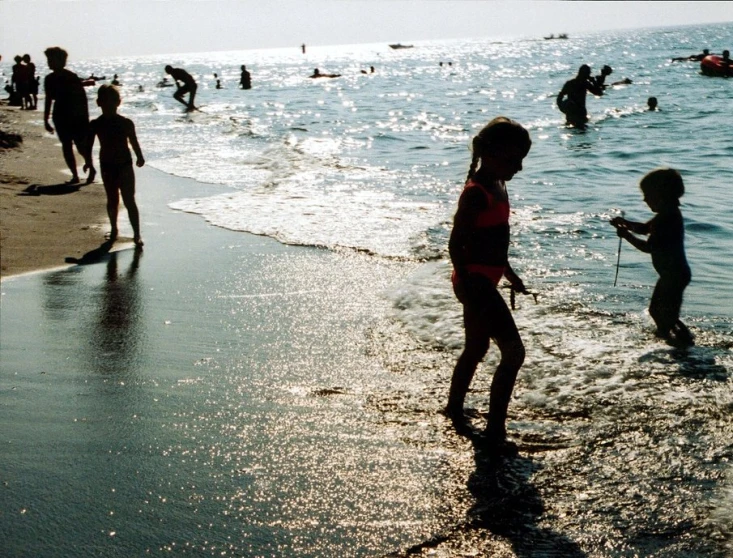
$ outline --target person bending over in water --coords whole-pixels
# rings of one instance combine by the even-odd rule
[[[455,294],[463,306],[463,320],[465,332],[465,347],[457,362],[452,377],[446,412],[458,429],[465,426],[464,401],[476,369],[488,351],[491,338],[495,340],[502,356],[491,383],[489,416],[485,434],[486,440],[495,451],[512,453],[516,451],[516,445],[506,440],[507,410],[518,372],[524,361],[525,349],[511,313],[496,286],[504,276],[516,292],[527,293],[525,286],[508,263],[509,233],[509,199],[505,185],[522,167],[522,162],[530,150],[531,142],[529,134],[520,124],[505,117],[497,117],[482,129],[472,141],[473,156],[464,189],[460,197],[449,242],[449,252],[453,267],[452,281]]]
[[[679,199],[684,193],[684,185],[680,173],[673,169],[665,168],[652,171],[641,179],[640,186],[646,203],[656,216],[646,223],[631,222],[621,217],[612,218],[611,223],[617,230],[618,236],[625,239],[636,248],[651,255],[653,266],[659,275],[659,279],[654,289],[649,308],[649,312],[657,327],[656,335],[681,345],[694,345],[693,337],[687,328],[679,319],[684,290],[691,281],[691,272],[685,255],[684,244],[684,226]],[[633,233],[648,236],[647,240],[636,237]]]
[[[135,176],[132,164],[132,159],[128,144],[132,147],[136,157],[136,165],[141,168],[145,162],[136,134],[133,122],[117,113],[121,100],[118,90],[110,85],[101,85],[98,91],[97,103],[103,114],[90,123],[91,132],[89,143],[92,147],[96,136],[100,141],[99,158],[102,178],[107,198],[107,210],[111,227],[109,239],[114,242],[118,235],[117,221],[120,195],[127,210],[134,236],[134,242],[138,248],[144,244],[140,234],[139,214],[135,199]]]
[[[88,135],[89,119],[87,98],[80,77],[65,68],[68,53],[59,47],[51,47],[45,50],[48,67],[53,71],[44,78],[45,97],[44,110],[44,128],[50,133],[56,132],[61,143],[64,160],[72,174],[69,184],[78,184],[79,180],[74,152],[74,145],[85,162],[84,169],[88,171],[86,183],[91,184],[97,174],[92,161],[92,153],[88,143]],[[49,125],[51,114],[54,126]]]
[[[178,101],[186,106],[189,113],[197,109],[194,104],[194,101],[197,89],[197,84],[191,75],[186,71],[180,68],[174,68],[170,65],[166,65],[165,70],[175,81],[177,89],[173,96]],[[184,101],[183,96],[187,93],[189,93],[189,97],[188,102]]]
[[[586,106],[586,92],[591,92],[593,95],[600,96],[604,95],[602,89],[598,87],[595,81],[591,76],[591,68],[587,65],[583,64],[580,68],[576,77],[566,82],[556,98],[556,103],[558,107],[566,116],[566,123],[581,129],[585,128],[588,118]]]

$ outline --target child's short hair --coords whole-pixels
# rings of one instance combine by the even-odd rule
[[[48,47],[44,52],[47,58],[51,60],[55,60],[59,61],[62,66],[66,65],[68,54],[65,50],[59,47]]]
[[[679,200],[684,194],[685,190],[683,180],[680,173],[676,170],[671,168],[661,168],[652,171],[645,175],[640,182],[640,188],[644,194],[654,194],[663,199],[670,200],[675,200],[679,206]]]
[[[112,85],[105,84],[100,86],[98,90],[97,99],[100,104],[110,104],[115,106],[119,105],[121,101],[121,97],[117,88]]]

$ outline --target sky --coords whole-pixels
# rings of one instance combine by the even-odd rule
[[[678,2],[572,2],[520,0],[509,1],[495,0],[0,0],[0,54],[6,63],[16,54],[28,53],[39,59],[47,46],[62,46],[75,58],[240,50],[289,47],[298,48],[303,43],[314,46],[361,43],[405,43],[439,39],[536,37],[562,33],[574,34],[606,30],[733,21],[733,2],[682,1]],[[732,45],[717,45],[721,50]]]

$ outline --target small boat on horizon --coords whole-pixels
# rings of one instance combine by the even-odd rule
[[[554,34],[552,34],[549,36],[544,37],[545,40],[560,39],[567,39],[569,38],[567,34],[566,33],[562,33],[557,36],[554,36]]]
[[[389,44],[389,47],[393,49],[401,49],[414,48],[414,46],[412,45],[403,45],[399,43],[395,44]]]

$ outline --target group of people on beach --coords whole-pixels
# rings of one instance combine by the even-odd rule
[[[464,188],[459,198],[448,247],[453,269],[452,282],[455,295],[462,305],[465,345],[453,371],[445,413],[459,431],[469,426],[464,411],[464,402],[476,369],[487,353],[493,338],[501,354],[491,385],[487,426],[482,435],[487,447],[502,454],[517,452],[517,446],[507,439],[506,424],[509,404],[517,376],[525,357],[524,345],[510,310],[499,291],[499,283],[506,278],[513,293],[531,294],[508,261],[510,208],[507,184],[520,170],[533,144],[528,131],[516,121],[500,116],[490,121],[472,140],[472,156]],[[97,103],[103,114],[90,122],[84,87],[77,75],[66,69],[67,53],[57,46],[45,51],[51,73],[45,79],[44,123],[49,132],[56,132],[61,141],[64,158],[72,174],[71,183],[79,183],[73,146],[83,158],[88,184],[94,180],[96,173],[92,159],[92,148],[96,138],[100,143],[99,163],[106,194],[110,227],[109,240],[114,241],[118,235],[117,220],[120,195],[128,213],[136,246],[143,247],[135,196],[135,178],[131,148],[138,168],[145,164],[133,122],[117,113],[120,102],[119,89],[109,84],[98,88]],[[692,278],[684,248],[684,228],[679,199],[684,193],[684,183],[678,170],[666,168],[650,172],[639,182],[643,198],[655,216],[644,224],[617,217],[610,221],[618,236],[649,255],[659,278],[652,295],[649,312],[657,327],[657,335],[677,345],[688,346],[694,343],[691,333],[679,318],[684,291]],[[571,125],[583,127],[588,120],[585,108],[585,92],[602,95],[605,77],[612,72],[606,66],[597,78],[592,78],[589,65],[582,65],[575,79],[566,82],[556,100]],[[173,98],[195,111],[196,82],[187,71],[169,65],[164,68],[178,86]]]
[[[19,106],[24,110],[36,110],[37,104],[40,77],[36,76],[36,68],[29,54],[22,55],[17,55],[13,58],[15,63],[12,67],[10,84],[6,85],[5,89],[9,96],[9,104],[12,106]]]
[[[117,87],[110,85],[101,85],[98,90],[97,103],[103,114],[90,122],[87,99],[82,82],[78,75],[65,68],[69,54],[61,47],[49,47],[45,52],[50,73],[45,78],[44,126],[48,132],[57,134],[61,143],[64,159],[72,175],[69,184],[80,183],[74,151],[74,146],[84,160],[83,168],[87,173],[87,184],[92,183],[96,176],[92,155],[95,138],[99,139],[100,146],[99,157],[100,169],[107,199],[107,211],[111,227],[108,239],[113,243],[118,235],[117,219],[120,195],[126,208],[133,230],[133,240],[138,249],[144,245],[140,232],[138,209],[135,200],[135,177],[132,166],[131,145],[136,157],[136,166],[144,166],[144,158],[136,136],[134,124],[128,119],[116,113],[121,101]]]

